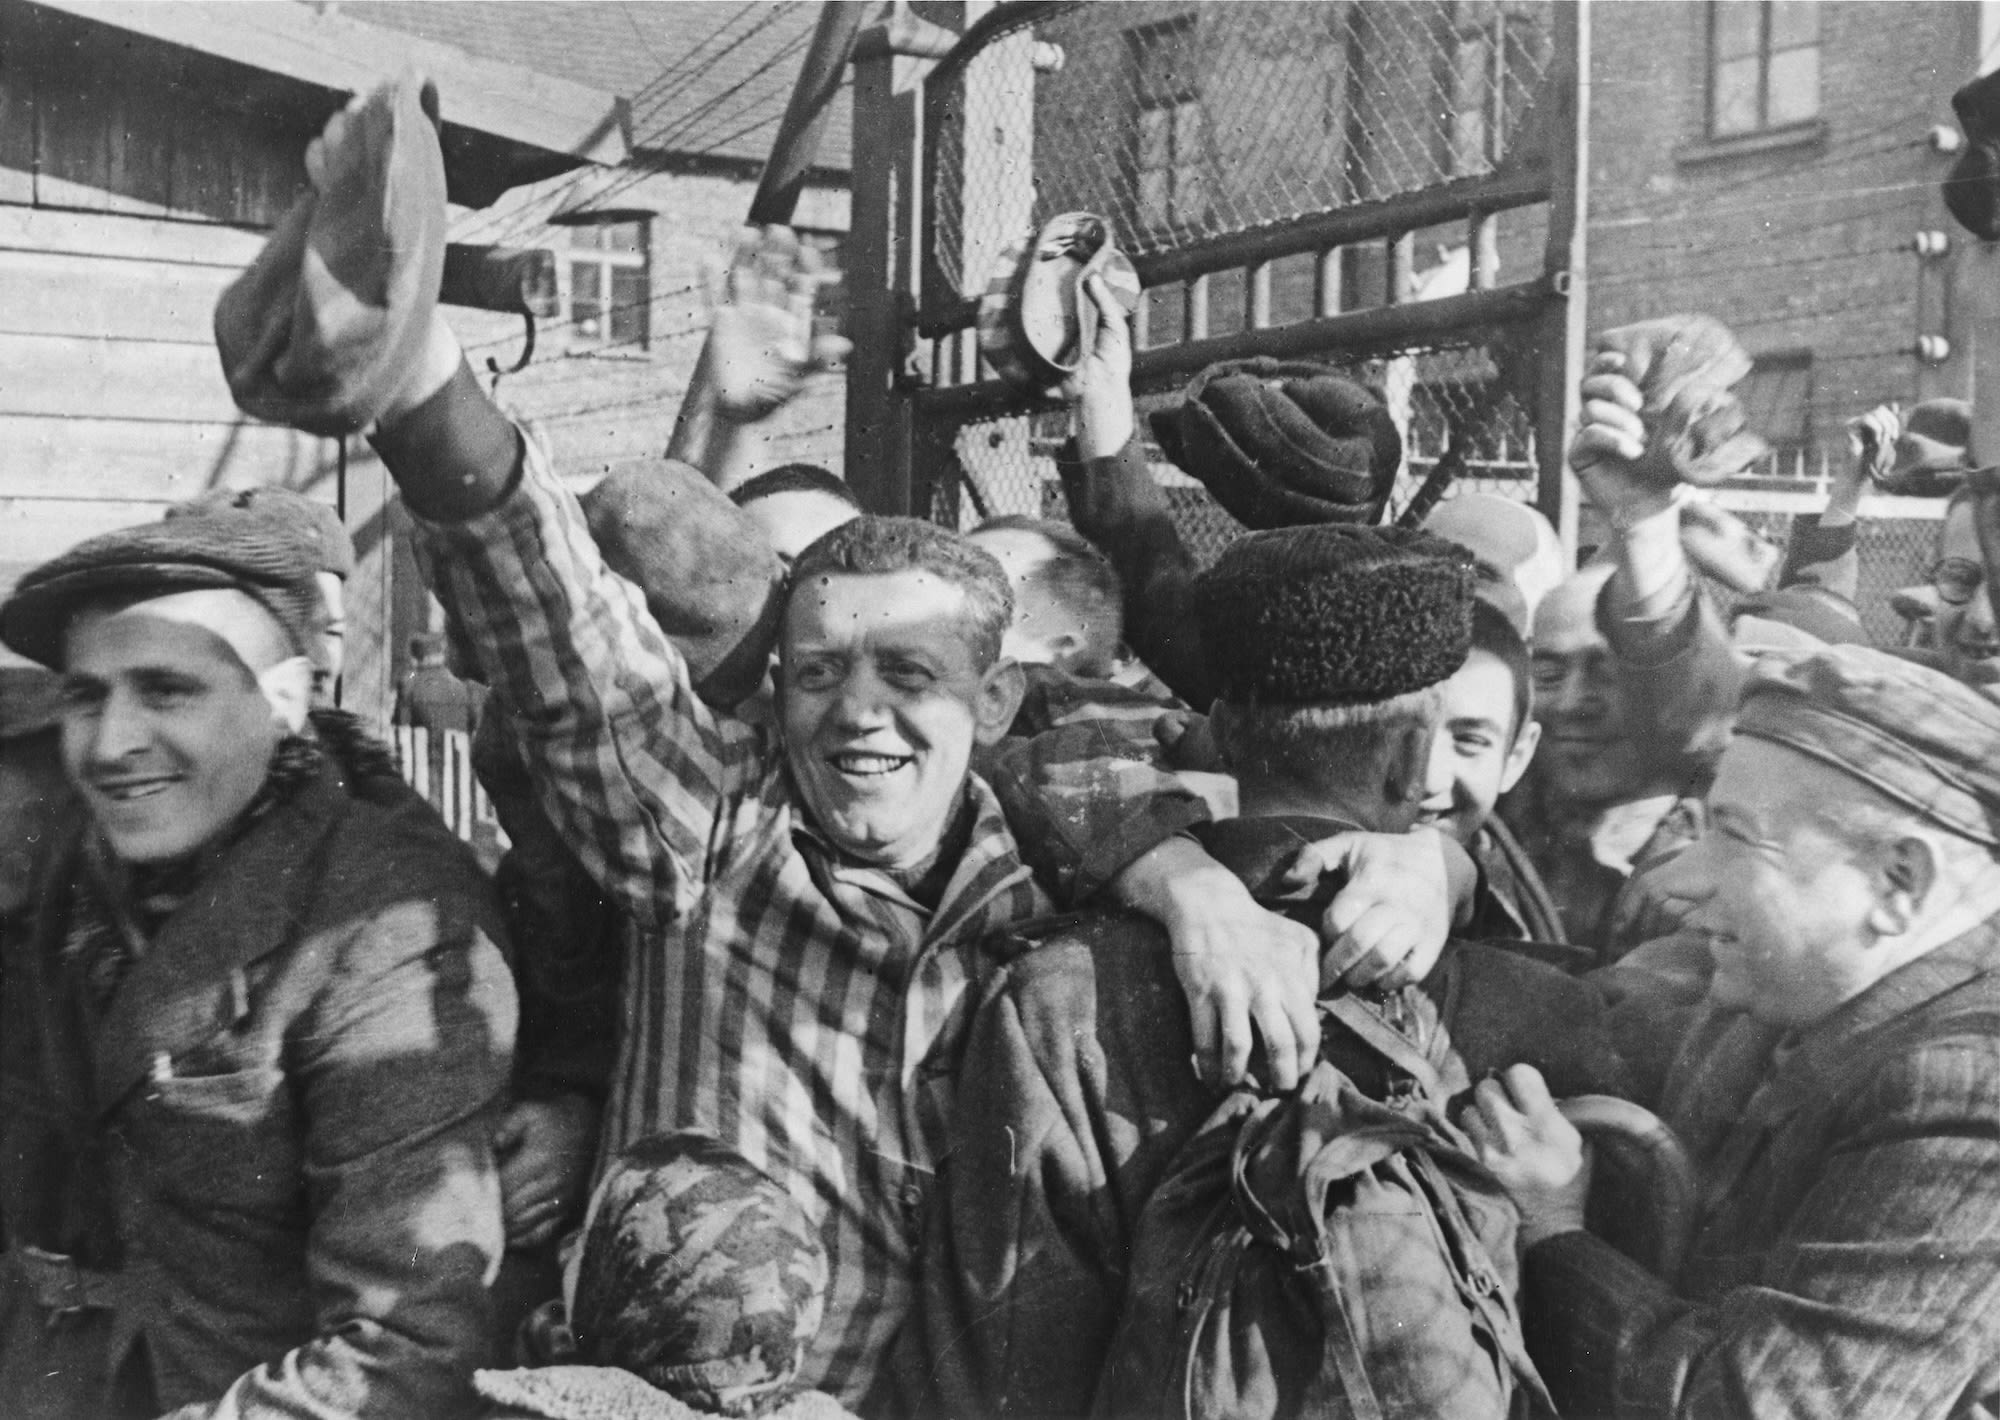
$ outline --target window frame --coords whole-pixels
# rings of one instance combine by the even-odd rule
[[[1802,128],[1820,121],[1823,83],[1824,10],[1817,0],[1805,0],[1813,5],[1813,37],[1810,43],[1774,47],[1777,0],[1708,0],[1706,19],[1704,136],[1712,142],[1725,142]],[[1772,115],[1772,70],[1776,57],[1807,50],[1815,52],[1812,111],[1774,121]],[[1720,74],[1724,63],[1754,59],[1756,83],[1754,120],[1746,127],[1724,129],[1720,122]],[[1725,57],[1720,51],[1725,7],[1756,12],[1756,44],[1753,52]]]
[[[1199,16],[1193,10],[1128,28],[1123,31],[1132,63],[1134,105],[1130,133],[1129,157],[1134,225],[1151,233],[1194,230],[1209,216],[1213,203],[1209,158],[1210,132],[1198,78],[1191,63],[1185,76],[1168,71],[1167,78],[1179,81],[1156,86],[1150,83],[1149,55],[1180,44],[1193,56]],[[1164,164],[1145,162],[1147,116],[1160,114],[1167,155]],[[1165,181],[1159,216],[1155,218],[1146,194],[1147,178],[1155,174]],[[1184,115],[1194,117],[1193,154],[1182,153]],[[1182,207],[1189,190],[1200,200],[1200,209],[1190,212]]]
[[[630,217],[616,223],[570,226],[567,245],[555,248],[556,300],[563,345],[567,350],[637,355],[649,353],[653,346],[652,292],[652,215]],[[636,337],[617,338],[613,324],[621,308],[615,297],[618,281],[613,272],[639,271],[644,298],[635,304],[627,301],[623,307],[636,310],[639,328]],[[586,334],[576,313],[576,273],[584,266],[597,272],[597,303],[604,325],[599,335]],[[608,245],[578,246],[579,235],[586,232],[608,234],[615,228],[637,228],[634,248],[618,249]]]

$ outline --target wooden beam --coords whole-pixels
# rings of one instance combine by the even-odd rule
[[[519,66],[476,57],[456,47],[355,21],[320,7],[296,3],[247,4],[197,0],[160,4],[137,0],[33,0],[36,4],[336,92],[361,93],[414,67],[439,84],[447,126],[459,126],[585,162],[616,165],[628,156],[629,114],[625,101],[605,92]]]

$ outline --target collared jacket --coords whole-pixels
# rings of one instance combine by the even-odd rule
[[[468,853],[420,802],[359,796],[330,761],[256,820],[205,871],[100,1009],[66,950],[84,825],[73,821],[52,867],[34,932],[12,947],[0,1040],[0,1201],[9,1239],[0,1298],[0,1391],[11,1414],[110,1415],[139,1403],[248,1417],[448,1417],[471,1407],[470,1375],[489,1343],[488,1277],[503,1249],[499,1188],[488,1139],[507,1083],[516,1011],[490,894]]]
[[[1659,1278],[1581,1231],[1543,1240],[1526,1254],[1524,1307],[1531,1350],[1564,1413],[1608,1417],[1970,1417],[2000,1414],[2000,918],[1892,974],[1818,1024],[1779,1041],[1747,1019],[1711,1013],[1692,1033],[1674,1066],[1663,1108],[1696,1157],[1702,1208],[1693,1244],[1678,1277]]]
[[[962,1420],[982,1415],[1067,1416],[1087,1414],[1119,1311],[1138,1214],[1178,1152],[1223,1096],[1194,1075],[1191,1021],[1162,932],[1130,914],[1078,914],[1024,930],[1034,950],[1017,949],[981,1000],[958,1069],[943,1206],[930,1217],[922,1258],[921,1304],[899,1352],[898,1367],[914,1411]],[[1390,1026],[1427,1041],[1441,1024],[1473,1078],[1514,1063],[1536,1064],[1559,1095],[1624,1091],[1624,1073],[1594,991],[1550,966],[1470,943],[1453,943],[1426,981],[1375,1001]],[[1253,818],[1210,824],[1194,830],[1206,848],[1273,907],[1311,914],[1314,909],[1280,901],[1282,876],[1302,844],[1354,826],[1327,819]],[[1329,1024],[1322,1050],[1366,1090],[1387,1088],[1381,1062]]]

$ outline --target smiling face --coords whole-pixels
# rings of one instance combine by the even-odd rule
[[[1533,722],[1515,729],[1516,690],[1513,671],[1498,655],[1475,647],[1460,670],[1442,684],[1443,720],[1433,744],[1420,823],[1444,829],[1461,843],[1469,845],[1490,816],[1498,799],[1518,782],[1534,755],[1541,729]]]
[[[1662,871],[1661,888],[1694,905],[1685,925],[1706,936],[1715,969],[1709,999],[1726,1008],[1746,1011],[1768,1024],[1799,1027],[1822,1018],[1879,976],[1875,945],[1888,923],[1881,915],[1888,884],[1877,856],[1829,827],[1829,813],[1866,795],[1866,788],[1830,765],[1770,741],[1741,735],[1724,752],[1709,799],[1710,826],[1703,837]]]
[[[1542,727],[1541,753],[1551,795],[1558,801],[1588,806],[1607,805],[1638,796],[1647,787],[1648,767],[1629,729],[1629,716],[1612,649],[1595,622],[1596,595],[1606,576],[1587,572],[1571,579],[1542,602],[1535,617],[1532,658],[1536,718]]]
[[[115,854],[129,863],[157,863],[184,857],[219,835],[246,809],[265,780],[281,730],[271,702],[246,664],[222,637],[188,621],[148,614],[144,603],[121,610],[91,609],[79,613],[68,630],[65,652],[62,745],[64,766]]]
[[[1950,672],[1958,678],[1978,683],[2000,680],[2000,636],[1982,576],[1980,585],[1962,605],[1941,604],[1935,622],[1938,648],[1946,655]],[[1937,560],[1957,559],[1983,570],[1984,563],[1969,498],[1953,503],[1942,523],[1937,550]]]
[[[886,573],[813,575],[793,588],[785,617],[779,678],[779,716],[793,778],[816,825],[844,852],[860,861],[891,868],[915,867],[936,851],[962,794],[974,744],[997,742],[1011,722],[1021,697],[1021,673],[1010,660],[983,664],[965,590],[934,572],[913,568]]]

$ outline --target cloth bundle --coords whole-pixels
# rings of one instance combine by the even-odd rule
[[[253,263],[223,293],[214,312],[214,331],[226,378],[238,405],[256,417],[330,437],[359,432],[375,422],[421,355],[437,300],[446,243],[446,180],[437,127],[438,101],[435,87],[411,75],[379,88],[342,115],[349,128],[344,142],[318,146],[307,155],[312,186],[286,213]],[[327,152],[335,154],[337,167],[323,164]]]
[[[1704,315],[1675,315],[1617,327],[1598,337],[1598,353],[1613,352],[1624,356],[1624,375],[1639,387],[1644,401],[1641,413],[1648,431],[1648,448],[1637,464],[1640,471],[1662,485],[1681,482],[1710,487],[1738,473],[1768,450],[1765,441],[1747,428],[1744,409],[1732,390],[1752,369],[1752,360],[1724,325]]]

